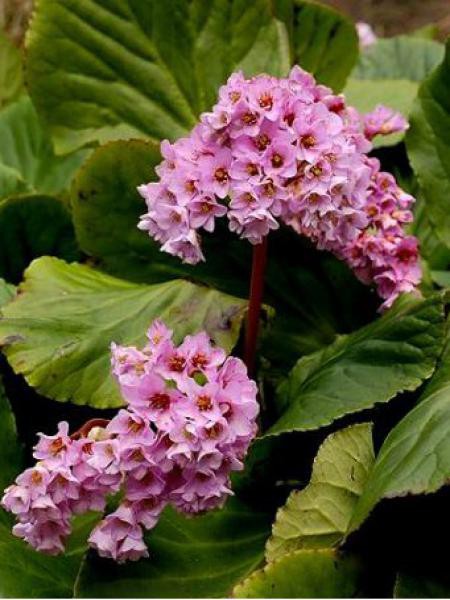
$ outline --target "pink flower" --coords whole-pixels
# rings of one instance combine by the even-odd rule
[[[382,105],[377,105],[375,109],[370,113],[364,115],[364,134],[370,140],[377,135],[386,135],[407,130],[409,126],[408,122],[400,113]]]
[[[128,560],[136,561],[143,557],[148,557],[148,553],[147,548],[143,539],[143,531],[141,526],[137,522],[135,513],[129,503],[121,505],[115,512],[110,514],[97,525],[89,537],[89,542],[90,546],[96,549],[100,556],[114,559],[117,563],[122,563]]]
[[[374,44],[378,39],[374,32],[372,28],[368,23],[360,21],[356,23],[356,28],[359,40],[360,48],[364,49]]]

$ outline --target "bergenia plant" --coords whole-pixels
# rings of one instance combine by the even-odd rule
[[[450,345],[447,316],[450,281],[450,220],[447,209],[450,166],[450,48],[437,40],[435,26],[412,32],[402,22],[400,35],[383,39],[384,22],[354,22],[333,9],[309,0],[38,0],[29,19],[6,20],[0,36],[0,63],[5,73],[0,88],[0,597],[450,597],[448,571],[437,535],[446,540],[450,469]],[[19,12],[28,15],[30,1]]]

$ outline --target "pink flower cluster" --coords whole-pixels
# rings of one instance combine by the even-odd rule
[[[367,156],[373,136],[403,130],[408,126],[403,117],[381,106],[363,118],[353,107],[347,107],[343,95],[334,95],[329,88],[316,84],[313,76],[294,66],[288,78],[280,79],[263,75],[246,80],[241,73],[233,74],[219,92],[219,100],[210,113],[204,113],[189,137],[180,139],[173,144],[162,142],[161,149],[164,161],[155,169],[160,180],[140,186],[139,191],[147,203],[148,211],[142,218],[138,226],[163,245],[161,249],[193,265],[203,259],[199,231],[214,231],[216,218],[227,216],[230,230],[256,245],[273,229],[278,229],[280,221],[312,239],[320,248],[332,251],[361,273],[360,262],[353,262],[353,247],[361,249],[367,236],[374,234],[382,247],[377,255],[372,252],[367,256],[368,264],[364,269],[364,282],[373,271],[377,276],[384,270],[388,279],[395,279],[394,289],[386,296],[386,286],[377,285],[388,306],[401,291],[414,288],[420,278],[416,255],[397,265],[394,258],[404,252],[391,244],[414,246],[403,231],[402,224],[412,218],[406,207],[414,200],[403,192],[388,175],[380,171],[378,163]],[[375,219],[370,215],[375,205],[379,211],[388,211],[383,218]],[[377,184],[378,180],[391,182],[386,190]]]
[[[172,340],[172,332],[161,322],[155,321],[148,331],[148,344],[142,349],[113,345],[113,371],[128,406],[117,414],[105,428],[97,428],[76,440],[68,436],[68,423],[61,423],[57,434],[51,437],[42,435],[33,455],[39,462],[19,476],[14,484],[6,490],[1,505],[18,519],[12,533],[24,539],[39,551],[54,554],[60,553],[71,530],[71,516],[91,510],[105,510],[107,496],[122,491],[120,505],[94,528],[88,542],[101,555],[121,562],[149,555],[142,534],[155,526],[164,507],[170,503],[179,512],[194,514],[220,507],[231,493],[230,472],[242,469],[242,461],[257,430],[256,419],[258,412],[256,384],[248,378],[246,368],[240,359],[226,356],[223,350],[212,345],[206,333],[189,336],[177,347]]]

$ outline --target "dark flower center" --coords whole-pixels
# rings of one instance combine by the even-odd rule
[[[206,395],[201,395],[197,397],[197,401],[196,403],[199,410],[202,411],[211,410],[212,406],[212,401],[210,397]]]

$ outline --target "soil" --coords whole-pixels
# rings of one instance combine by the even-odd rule
[[[328,4],[346,13],[356,21],[365,21],[371,24],[377,34],[381,36],[390,36],[409,32],[432,23],[437,25],[439,39],[445,39],[450,33],[450,0],[321,0],[323,4]]]

